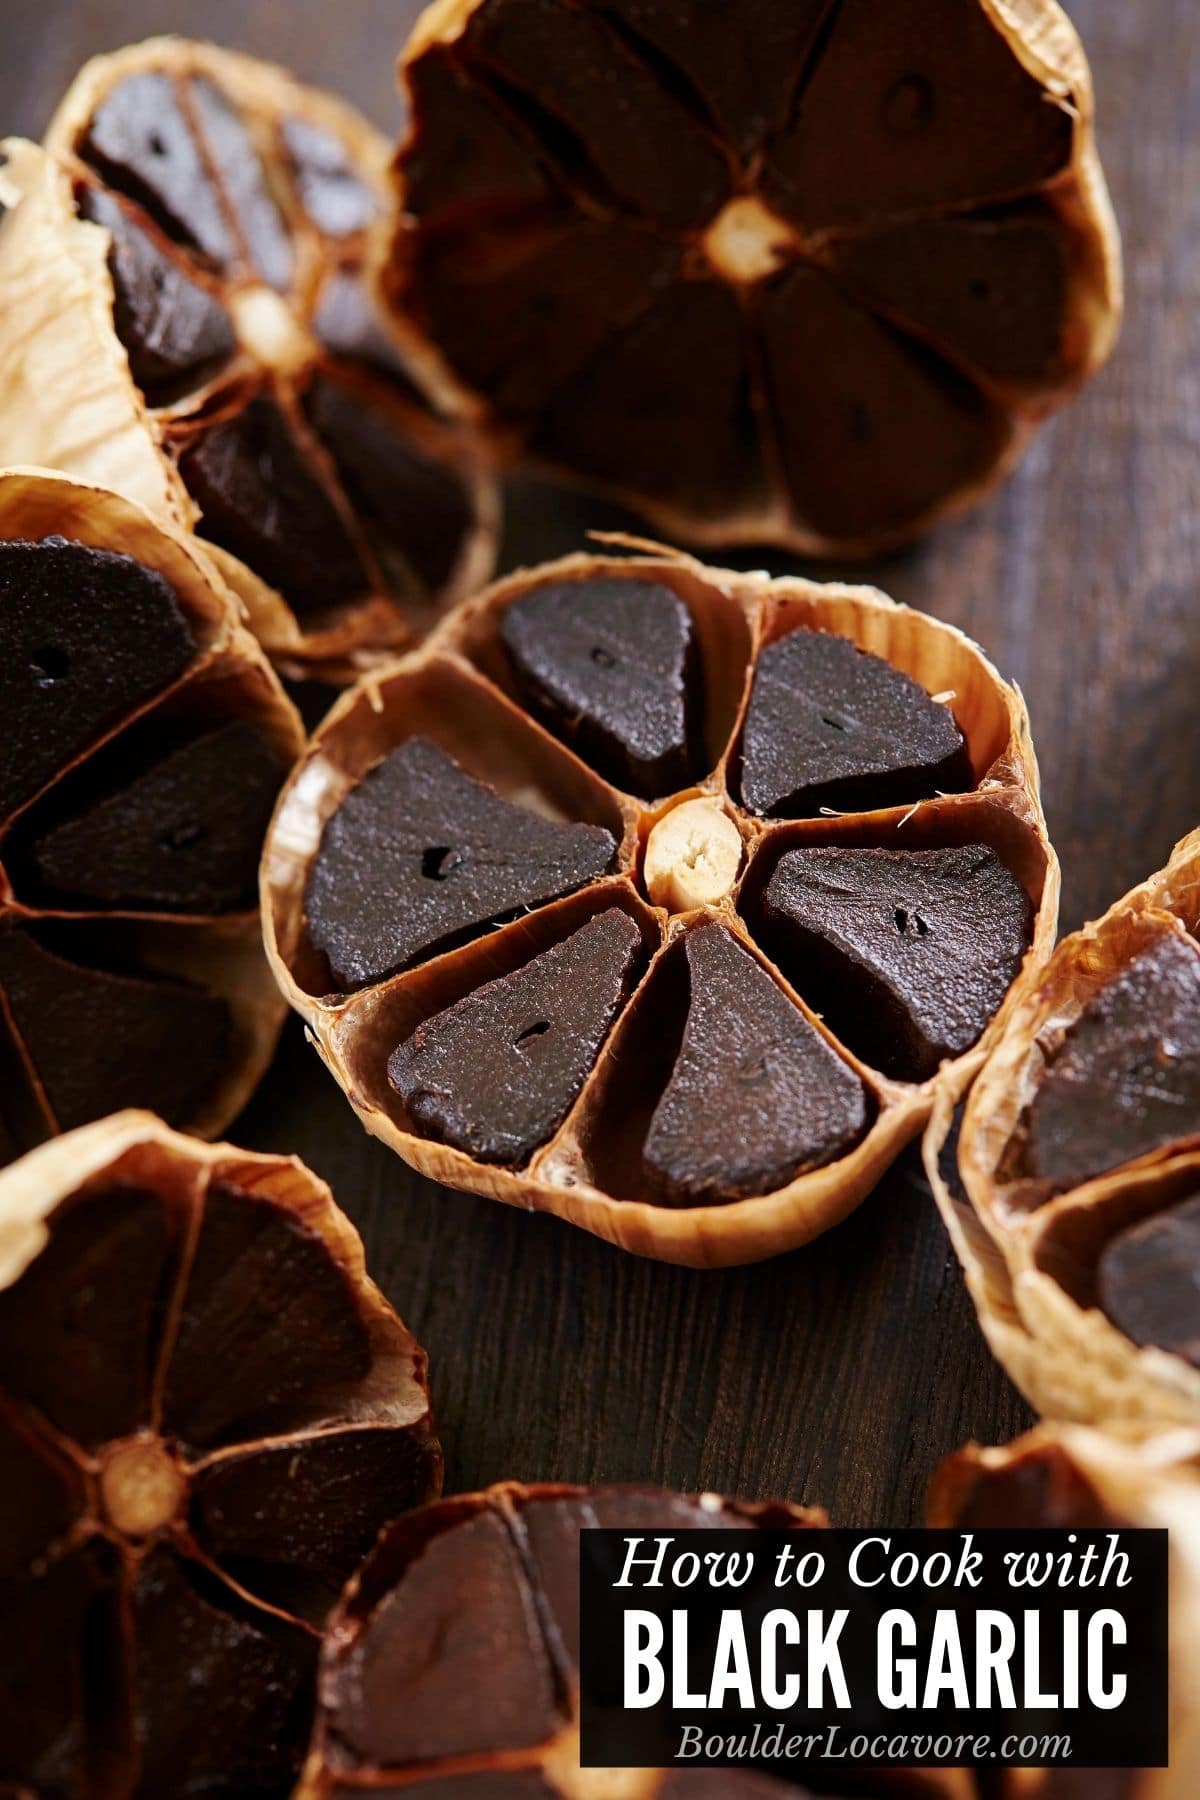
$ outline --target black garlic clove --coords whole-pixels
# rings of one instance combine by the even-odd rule
[[[1027,1173],[1058,1188],[1067,1188],[1173,1143],[1200,1136],[1200,946],[1183,935],[1163,934],[1092,998],[1052,1055],[1023,1121]]]
[[[216,914],[253,907],[261,846],[284,771],[278,755],[260,728],[246,720],[233,720],[168,752],[80,811],[34,836],[29,854],[40,885],[52,894],[119,908]]]
[[[692,617],[681,599],[666,585],[612,577],[556,582],[533,588],[505,610],[500,632],[523,699],[550,730],[617,786],[646,798],[656,798],[688,785],[702,770],[700,663]]]
[[[513,1167],[523,1164],[558,1128],[595,1063],[606,1036],[629,991],[641,943],[639,928],[626,912],[611,907],[512,973],[485,984],[422,1024],[390,1055],[388,1079],[419,1129],[481,1161]]]
[[[508,800],[466,772],[452,757],[426,738],[412,738],[385,757],[347,797],[327,825],[307,883],[306,908],[312,942],[327,956],[335,980],[346,990],[378,980],[468,938],[520,910],[561,896],[608,871],[618,848],[610,832],[598,826],[549,820]]]
[[[801,848],[783,855],[762,898],[765,930],[787,973],[846,1045],[887,1076],[920,1082],[933,1075],[941,1062],[964,1053],[978,1040],[1009,990],[1031,940],[1033,912],[1024,888],[987,845],[973,845],[910,852],[865,848]]]
[[[971,786],[971,770],[964,740],[952,711],[907,674],[842,637],[802,627],[766,646],[759,657],[742,739],[740,775],[742,798],[752,812],[769,817],[812,817],[822,810],[865,811],[913,803],[941,792],[963,791]]]
[[[162,576],[125,555],[52,536],[37,542],[0,541],[0,718],[4,720],[5,754],[0,765],[0,817],[6,818],[101,735],[181,676],[198,648],[174,590]]]
[[[227,1066],[234,1028],[227,1002],[187,983],[82,966],[54,953],[22,928],[0,932],[0,994],[60,1130],[65,1131],[133,1105],[155,1111],[170,1124],[198,1118],[207,1094],[216,1090]]]
[[[1106,1246],[1098,1265],[1099,1300],[1109,1319],[1135,1343],[1169,1351],[1200,1369],[1200,1195],[1195,1195],[1123,1231]]]
[[[199,387],[232,356],[237,346],[232,321],[223,303],[162,249],[107,190],[89,185],[80,194],[79,211],[84,218],[108,231],[111,241],[108,264],[114,287],[114,327],[127,355],[134,380],[153,403],[165,403]]]
[[[179,86],[167,72],[145,69],[128,76],[103,99],[93,115],[79,154],[102,174],[110,185],[142,206],[173,241],[199,249],[220,268],[236,260],[237,244],[218,192],[183,107]]]
[[[242,411],[204,428],[187,442],[179,457],[180,475],[202,510],[201,533],[242,560],[264,580],[281,591],[297,614],[307,616],[349,601],[369,590],[370,580],[341,515],[280,407],[261,394]]]
[[[678,1056],[650,1124],[643,1157],[653,1183],[670,1204],[695,1204],[769,1193],[788,1184],[799,1172],[831,1161],[849,1150],[867,1127],[868,1109],[862,1082],[775,981],[723,926],[709,923],[687,934],[685,945],[690,994]]]

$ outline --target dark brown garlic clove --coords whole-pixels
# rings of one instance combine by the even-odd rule
[[[804,1169],[820,1166],[846,1153],[866,1130],[869,1112],[862,1083],[788,996],[725,927],[713,923],[688,933],[683,945],[688,969],[688,1003],[682,1038],[669,1080],[652,1117],[643,1155],[651,1178],[669,1204],[694,1204],[776,1191]]]
[[[451,578],[459,544],[470,531],[470,500],[457,476],[400,426],[395,410],[378,404],[376,396],[329,376],[317,376],[305,397],[305,415],[331,458],[375,560],[414,601],[431,600]]]
[[[865,811],[915,802],[941,792],[961,791],[972,784],[969,757],[953,712],[902,671],[840,637],[817,631],[795,630],[765,646],[758,659],[741,745],[740,785],[743,802],[757,815],[775,817],[807,817],[825,810]]]
[[[987,845],[968,845],[949,849],[896,851],[867,848],[800,848],[784,854],[763,895],[763,916],[783,966],[846,1044],[875,1067],[899,1080],[924,1081],[933,1076],[941,1063],[967,1052],[982,1034],[1015,979],[1032,938],[1033,913],[1026,891]]]
[[[553,822],[507,800],[473,777],[430,740],[415,737],[390,753],[346,799],[325,830],[308,886],[306,906],[313,941],[328,957],[336,980],[345,988],[356,988],[406,967],[516,911],[557,898],[608,871],[617,849],[611,834],[600,827]]]
[[[134,1566],[128,1590],[133,1725],[138,1749],[139,1778],[148,1791],[170,1792],[182,1782],[209,1793],[286,1793],[287,1773],[300,1759],[314,1676],[315,1646],[312,1635],[293,1621],[246,1602],[226,1583],[212,1579],[203,1564],[162,1543]],[[196,1707],[197,1690],[206,1693],[206,1705]]]
[[[240,413],[201,428],[187,440],[179,456],[180,473],[203,511],[207,536],[260,571],[271,583],[289,594],[298,614],[317,612],[347,600],[365,586],[366,574],[357,549],[340,514],[280,406],[264,394],[251,401]]]
[[[378,193],[356,171],[345,143],[333,132],[301,117],[293,117],[282,123],[281,134],[293,170],[301,203],[313,224],[330,238],[345,238],[365,230],[379,213],[381,201]]]
[[[42,888],[55,895],[121,909],[218,914],[252,907],[262,842],[285,771],[274,747],[256,724],[238,718],[182,745],[136,771],[78,811],[34,834],[27,854]]]
[[[512,664],[518,688],[530,711],[586,761],[622,789],[652,799],[684,787],[702,772],[700,669],[693,622],[684,604],[671,588],[609,579],[546,584],[535,588],[506,608],[500,634]]]
[[[935,349],[904,334],[836,286],[823,270],[800,266],[767,288],[758,303],[760,330],[770,368],[780,456],[796,509],[823,540],[839,543],[912,536],[956,488],[980,491],[1014,453],[1013,421],[998,402]],[[815,341],[823,347],[820,356],[806,351]]]
[[[161,1378],[158,1398],[164,1430],[188,1451],[199,1452],[253,1435],[268,1418],[282,1431],[302,1423],[311,1393],[347,1390],[366,1377],[372,1362],[369,1330],[353,1305],[353,1284],[302,1220],[270,1202],[259,1202],[216,1175],[211,1179],[180,1302],[178,1325]],[[214,1385],[211,1370],[225,1357],[240,1369],[236,1387]]]
[[[1051,207],[1041,201],[1027,201],[976,216],[939,218],[869,232],[842,240],[834,252],[839,273],[891,316],[924,338],[947,346],[958,359],[1003,383],[1035,385],[1049,374],[1065,371],[1069,354],[1064,332],[1069,305],[1071,245]]]
[[[14,928],[0,933],[0,996],[59,1129],[68,1130],[131,1105],[153,1106],[168,1122],[183,1123],[198,1114],[205,1095],[215,1087],[232,1048],[233,1018],[226,1000],[188,984],[82,965],[55,953],[26,930]],[[97,1045],[111,1045],[109,1054],[96,1055]]]
[[[801,1533],[825,1525],[821,1511],[782,1505],[758,1506],[637,1488],[524,1487],[509,1483],[443,1503],[389,1531],[337,1611],[323,1654],[317,1729],[298,1800],[358,1790],[456,1796],[582,1795],[587,1778],[578,1761],[579,1532],[589,1526],[648,1533],[696,1528],[747,1534],[760,1526]],[[676,1779],[666,1771],[639,1770],[637,1791],[648,1799],[675,1791]],[[722,1794],[782,1793],[784,1783],[734,1779],[721,1770]]]
[[[633,49],[651,45],[684,76],[698,103],[720,125],[723,135],[741,151],[750,154],[786,113],[794,86],[796,69],[807,62],[829,9],[828,0],[744,0],[745,29],[732,34],[723,15],[698,7],[663,8],[653,0],[613,0],[606,10],[622,21]]]
[[[267,173],[248,128],[247,121],[216,81],[202,74],[185,83],[185,103],[193,114],[205,155],[221,186],[226,207],[234,222],[242,251],[258,274],[280,293],[287,292],[294,274],[294,252],[285,219],[270,190]]]
[[[683,505],[699,516],[727,509],[739,517],[752,516],[767,506],[768,476],[757,432],[744,313],[736,295],[717,283],[679,280],[659,291],[603,348],[590,355],[544,406],[529,440],[533,456],[546,466],[576,468],[589,487],[651,489],[666,469]],[[532,379],[545,383],[553,369],[549,350]],[[581,271],[574,273],[574,306],[589,277]],[[624,260],[625,246],[617,239],[609,253]],[[695,379],[700,365],[706,373],[703,384]]]
[[[1119,1234],[1104,1250],[1098,1265],[1098,1286],[1101,1303],[1110,1320],[1136,1344],[1156,1346],[1200,1367],[1200,1196],[1195,1196]]]
[[[145,208],[173,241],[196,246],[215,264],[233,263],[238,253],[228,218],[182,104],[181,90],[171,74],[161,70],[142,70],[121,80],[99,104],[79,145],[79,153],[119,191]]]
[[[80,191],[80,216],[104,228],[110,236],[109,268],[114,287],[114,326],[129,355],[132,376],[150,399],[165,402],[204,385],[237,350],[232,318],[220,299],[164,250],[121,202],[106,189],[89,184]]]
[[[1200,1136],[1200,945],[1185,936],[1171,934],[1145,949],[1089,1002],[1052,1054],[1027,1112],[1027,1173],[1057,1189],[1071,1186],[1179,1140]]]
[[[626,912],[612,907],[516,971],[486,984],[420,1025],[388,1058],[388,1077],[416,1127],[483,1162],[519,1166],[558,1129],[596,1061],[603,1042],[632,985],[642,940],[638,927]]]
[[[1178,843],[1167,863],[1090,923],[1064,939],[997,1031],[968,1091],[955,1144],[948,1111],[951,1089],[940,1097],[924,1143],[926,1170],[967,1275],[985,1333],[1013,1380],[1044,1415],[1081,1420],[1111,1433],[1171,1439],[1171,1427],[1200,1425],[1200,1346],[1197,1341],[1200,1094],[1200,831]]]
[[[728,162],[701,122],[637,59],[630,57],[602,18],[592,13],[578,17],[559,6],[535,8],[504,1],[476,8],[467,20],[463,62],[483,77],[480,86],[505,85],[528,109],[530,115],[556,140],[579,183],[618,212],[663,221],[680,230],[701,227],[729,194],[731,174]]]
[[[908,0],[844,0],[806,87],[789,131],[771,153],[773,183],[782,206],[810,228],[860,226],[879,219],[990,203],[1043,186],[1071,169],[1077,125],[1072,109],[1047,90],[1016,51],[1015,32],[999,30],[983,6],[960,7],[955,0],[921,0],[919,10]],[[854,120],[853,148],[839,155],[847,120]]]
[[[8,816],[107,729],[175,681],[196,656],[198,645],[177,598],[161,575],[128,556],[53,535],[36,541],[0,540],[0,705],[5,721],[6,753],[0,783],[0,816]]]
[[[105,1441],[132,1436],[150,1409],[155,1343],[160,1330],[169,1259],[177,1252],[170,1216],[154,1191],[131,1180],[116,1184],[95,1204],[80,1203],[62,1213],[43,1250],[0,1300],[0,1362],[9,1396],[41,1413],[55,1432],[92,1451]],[[77,1340],[103,1349],[71,1363],[60,1350]],[[60,1352],[32,1360],[23,1350],[40,1334]]]
[[[307,1438],[239,1447],[205,1463],[194,1478],[189,1525],[206,1556],[239,1585],[319,1626],[378,1537],[381,1496],[389,1505],[422,1495],[430,1484],[429,1445],[420,1436],[377,1422],[329,1428]],[[327,1497],[338,1495],[336,1512],[327,1505]]]
[[[100,1653],[114,1657],[120,1652],[116,1624],[119,1613],[119,1556],[114,1548],[95,1538],[83,1549],[65,1553],[41,1580],[6,1584],[3,1639],[0,1643],[0,1729],[13,1766],[26,1768],[33,1783],[49,1779],[69,1783],[78,1793],[86,1790],[89,1750],[82,1713],[86,1683],[84,1646],[89,1629]]]

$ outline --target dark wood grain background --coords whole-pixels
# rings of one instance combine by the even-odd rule
[[[428,1347],[452,1488],[509,1476],[591,1480],[648,1479],[826,1503],[839,1523],[916,1523],[927,1478],[940,1457],[969,1437],[998,1442],[1024,1427],[1029,1413],[990,1360],[915,1160],[906,1160],[850,1221],[811,1247],[758,1268],[705,1275],[638,1262],[563,1225],[440,1190],[366,1138],[293,1024],[273,1073],[232,1135],[253,1146],[299,1152],[326,1177],[364,1234],[373,1271]],[[1191,0],[1077,0],[1073,8],[1097,77],[1101,147],[1126,241],[1129,315],[1116,358],[1083,398],[1044,433],[1007,489],[967,521],[868,572],[893,594],[965,627],[1022,686],[1030,703],[1050,826],[1064,865],[1064,929],[1073,927],[1163,861],[1173,841],[1200,820],[1200,11]],[[89,54],[170,28],[285,60],[302,76],[343,91],[390,132],[401,123],[391,66],[417,6],[405,0],[0,0],[0,131],[39,133],[78,64]],[[601,511],[528,490],[515,497],[506,555],[510,562],[574,548]]]

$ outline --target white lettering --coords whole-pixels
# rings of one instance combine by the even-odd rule
[[[708,1703],[711,1709],[720,1709],[732,1693],[742,1708],[749,1710],[755,1706],[755,1695],[742,1615],[738,1612],[726,1610],[721,1615]]]
[[[911,1708],[916,1706],[916,1675],[914,1658],[898,1656],[898,1645],[910,1647],[916,1644],[916,1628],[912,1616],[904,1610],[891,1609],[883,1613],[877,1626],[877,1685],[880,1702],[889,1709]]]
[[[1104,1681],[1105,1634],[1110,1633],[1113,1645],[1125,1644],[1127,1640],[1126,1624],[1121,1614],[1112,1610],[1101,1610],[1091,1618],[1088,1625],[1087,1645],[1088,1692],[1090,1703],[1103,1710],[1110,1710],[1120,1705],[1126,1696],[1127,1682],[1125,1675],[1115,1675],[1107,1686]]]
[[[631,1609],[625,1613],[623,1623],[623,1659],[624,1681],[623,1707],[632,1709],[653,1707],[662,1698],[665,1688],[665,1678],[660,1657],[664,1639],[663,1624],[652,1612]]]
[[[762,1697],[765,1705],[773,1710],[789,1710],[797,1706],[800,1700],[800,1679],[796,1673],[787,1674],[781,1685],[778,1676],[777,1651],[780,1638],[785,1644],[796,1645],[800,1640],[799,1624],[794,1613],[783,1609],[774,1609],[765,1615],[762,1625],[761,1660],[761,1677]]]

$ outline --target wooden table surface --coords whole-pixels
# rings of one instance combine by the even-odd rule
[[[913,1158],[906,1159],[851,1220],[811,1247],[755,1269],[701,1274],[639,1262],[558,1223],[438,1189],[366,1137],[293,1023],[274,1071],[231,1136],[258,1147],[298,1152],[325,1176],[364,1234],[373,1272],[429,1349],[450,1487],[472,1487],[501,1477],[659,1481],[825,1503],[840,1524],[918,1523],[926,1480],[940,1457],[970,1437],[999,1442],[1024,1427],[1029,1412],[987,1356],[953,1257]],[[1126,242],[1129,315],[1115,359],[1081,400],[1044,432],[1009,487],[968,520],[868,572],[895,595],[965,627],[1024,690],[1030,703],[1050,826],[1064,865],[1064,928],[1074,927],[1164,860],[1172,842],[1200,819],[1200,10],[1187,0],[1077,0],[1073,10],[1097,76],[1101,148]],[[6,54],[0,62],[0,130],[38,134],[78,64],[90,54],[172,27],[286,61],[302,76],[341,90],[391,132],[401,120],[391,64],[416,5],[392,0],[0,0]],[[526,491],[515,502],[505,557],[524,560],[576,547],[601,510]]]

